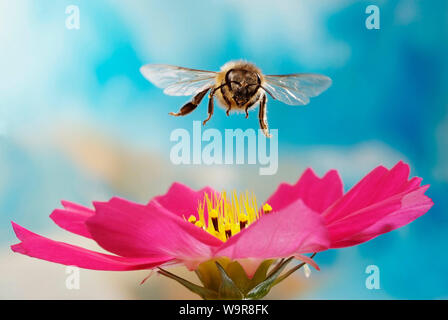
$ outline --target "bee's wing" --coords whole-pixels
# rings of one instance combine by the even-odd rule
[[[215,81],[216,73],[211,71],[196,70],[192,69],[169,65],[157,64],[149,64],[141,67],[140,70],[144,77],[158,87],[163,88],[165,94],[177,96],[186,96],[193,95],[213,85]]]
[[[266,82],[264,86],[271,95],[276,99],[290,105],[305,105],[309,103],[309,98],[314,97],[326,90],[331,85],[332,81],[329,77],[316,74],[307,74],[303,73],[301,74],[279,75],[269,75],[265,76]]]

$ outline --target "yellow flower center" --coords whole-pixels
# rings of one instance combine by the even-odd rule
[[[189,222],[211,234],[224,242],[257,220],[262,214],[266,214],[272,211],[272,207],[268,204],[264,204],[262,211],[259,211],[255,195],[248,192],[238,194],[235,190],[228,195],[225,191],[210,197],[207,193],[202,202],[199,202],[197,211],[198,217],[191,215],[188,219]],[[207,221],[204,213],[206,207],[208,214]]]

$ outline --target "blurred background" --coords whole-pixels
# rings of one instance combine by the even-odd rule
[[[333,167],[339,171],[347,189],[377,165],[393,166],[399,159],[409,163],[414,175],[422,176],[431,187],[427,193],[436,203],[427,214],[405,227],[355,247],[324,252],[315,258],[323,271],[312,273],[309,279],[299,272],[272,291],[268,298],[276,299],[448,299],[447,253],[448,203],[448,2],[441,0],[360,1],[356,0],[290,1],[136,1],[11,1],[0,1],[0,299],[162,299],[196,298],[176,283],[155,275],[143,285],[138,285],[148,272],[106,272],[81,270],[80,290],[67,290],[65,267],[12,253],[9,246],[17,242],[10,224],[11,220],[50,238],[95,248],[93,244],[61,230],[47,217],[64,199],[89,206],[93,200],[105,200],[115,195],[144,203],[154,196],[165,192],[174,180],[198,188],[209,185],[217,189],[230,188],[254,190],[259,199],[266,199],[281,181],[295,182],[306,167],[312,167],[320,176]],[[216,70],[227,61],[241,58],[255,63],[267,74],[309,72],[326,74],[333,79],[333,86],[306,107],[293,107],[271,100],[268,105],[270,127],[279,130],[279,169],[275,176],[258,176],[259,165],[231,166],[174,166],[169,158],[171,131],[177,128],[192,130],[192,121],[206,118],[206,102],[184,119],[169,117],[168,112],[177,110],[189,98],[166,96],[142,77],[138,69],[145,63],[165,63],[200,69]],[[257,114],[228,116],[219,108],[207,128],[258,128]],[[368,30],[365,25],[367,5],[376,4],[380,10],[380,30]],[[366,266],[374,264],[380,268],[380,290],[366,289]],[[80,29],[66,29],[66,7],[78,5],[80,16]],[[173,272],[187,274],[182,268]]]

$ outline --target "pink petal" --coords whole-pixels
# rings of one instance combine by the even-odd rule
[[[127,257],[171,256],[180,260],[202,260],[211,256],[213,248],[222,244],[220,240],[188,222],[182,218],[171,213],[156,202],[152,202],[145,206],[134,203],[118,198],[113,198],[108,202],[94,202],[96,214],[87,220],[86,224],[94,240],[105,249],[116,254]]]
[[[427,212],[432,207],[433,203],[431,199],[423,194],[429,186],[423,186],[416,190],[411,192],[399,195],[372,207],[360,211],[346,220],[340,222],[329,227],[330,236],[332,240],[332,247],[337,248],[355,245],[372,239],[382,234],[399,228],[413,221]]]
[[[331,223],[361,209],[383,200],[398,193],[410,190],[410,186],[413,186],[417,180],[407,182],[409,174],[409,166],[400,161],[390,171],[381,165],[372,171],[335,203],[323,213],[327,223]]]
[[[327,172],[323,178],[319,178],[309,167],[302,175],[296,184],[292,185],[285,183],[280,184],[276,191],[274,193],[267,201],[274,209],[279,210],[287,206],[298,199],[301,199],[305,204],[308,207],[314,211],[320,213],[322,212],[343,195],[343,187],[342,182],[337,171],[333,170]]]
[[[85,224],[86,220],[94,215],[94,210],[66,201],[62,201],[62,205],[64,206],[64,209],[55,209],[49,217],[60,227],[66,230],[79,235],[83,236],[87,238],[92,238]]]
[[[109,255],[96,252],[61,242],[54,241],[36,234],[12,222],[12,225],[18,239],[22,241],[21,243],[11,246],[12,251],[40,259],[60,264],[77,266],[81,268],[100,270],[118,271],[146,269],[153,268],[172,260],[172,257],[144,258],[127,258]]]
[[[215,254],[216,257],[225,256],[231,259],[256,258],[264,259],[286,257],[301,253],[317,252],[328,248],[329,244],[329,238],[321,216],[310,209],[300,200],[296,200],[284,209],[263,216],[257,221],[244,230],[229,239]]]
[[[389,170],[382,166],[377,167],[364,178],[340,199],[333,204],[322,214],[328,227],[333,247],[342,247],[357,244],[373,238],[381,234],[398,228],[414,220],[428,211],[433,202],[423,194],[428,187],[419,187],[421,179],[416,177],[409,180],[409,166],[401,161]]]
[[[187,220],[190,215],[194,215],[198,219],[197,208],[198,210],[198,204],[203,202],[206,193],[210,196],[218,193],[211,188],[207,187],[196,191],[180,183],[175,182],[170,187],[166,194],[158,196],[152,199],[151,202],[157,202],[166,209],[171,212],[181,217],[185,217]]]
[[[242,258],[244,259],[239,259],[237,260],[244,270],[246,274],[249,279],[252,279],[261,263],[265,260],[264,259],[246,258]]]

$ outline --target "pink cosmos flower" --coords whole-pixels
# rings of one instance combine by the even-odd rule
[[[93,202],[94,210],[62,200],[63,209],[56,209],[50,216],[58,226],[73,233],[92,239],[101,247],[112,254],[105,254],[49,239],[36,234],[12,222],[15,233],[21,242],[12,246],[12,250],[33,257],[66,265],[73,265],[88,269],[122,271],[127,270],[156,269],[160,273],[177,281],[205,299],[245,298],[250,299],[261,298],[269,292],[270,288],[307,263],[318,269],[312,258],[302,254],[355,245],[408,224],[428,211],[433,203],[424,193],[429,186],[420,186],[421,178],[416,177],[409,179],[409,166],[400,161],[390,171],[382,166],[377,167],[344,195],[342,182],[337,171],[331,170],[320,179],[310,168],[306,170],[295,185],[282,183],[260,208],[253,193],[219,193],[208,187],[195,191],[179,183],[174,183],[165,195],[154,197],[146,206],[115,197],[106,202]],[[167,271],[161,267],[183,264],[196,272],[203,286],[196,285]],[[300,259],[302,263],[283,273],[284,268],[293,258]]]

